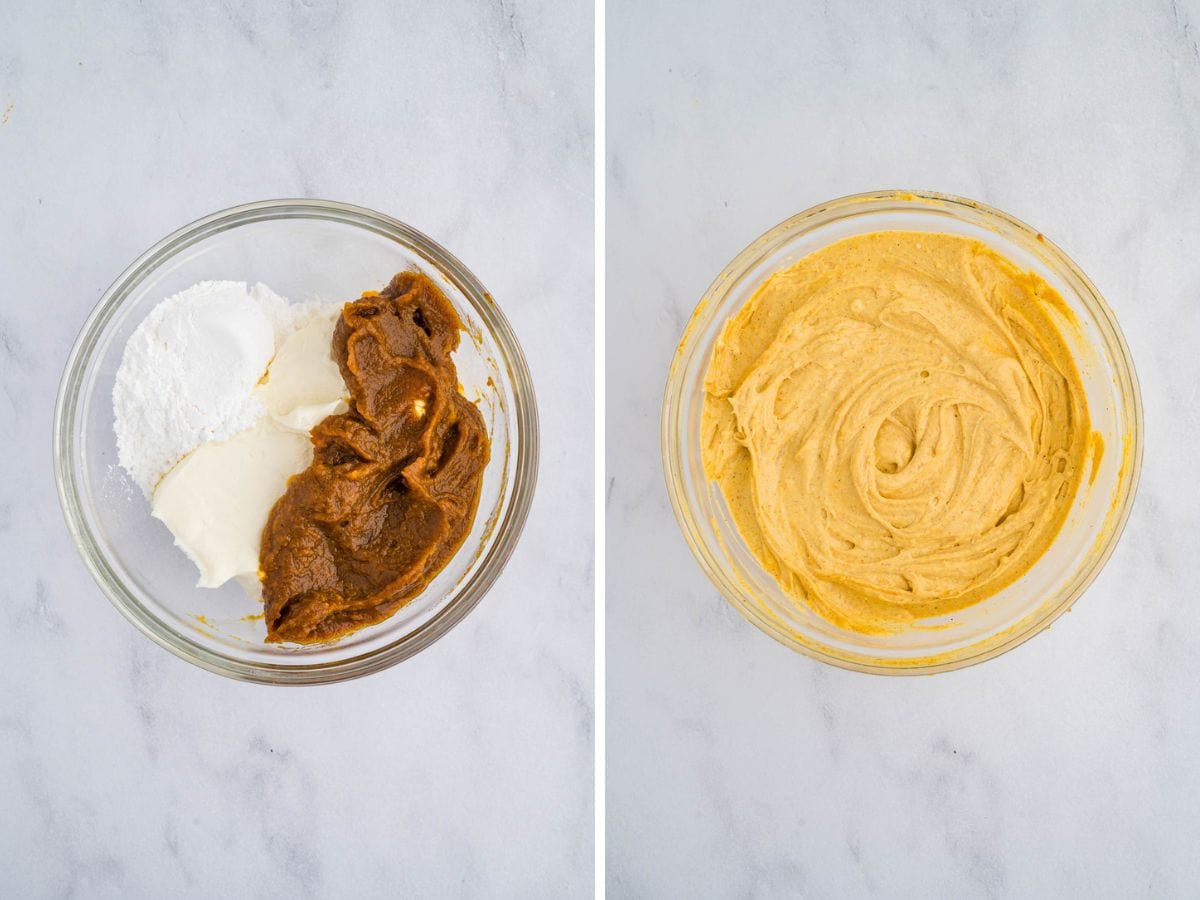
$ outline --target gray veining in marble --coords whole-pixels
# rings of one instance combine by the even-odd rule
[[[478,2],[68,3],[3,4],[0,14],[0,430],[6,474],[0,481],[0,652],[0,897],[589,896],[592,890],[593,774],[592,474],[577,462],[592,456],[592,333],[592,9],[586,2]],[[416,658],[371,678],[326,688],[284,690],[236,684],[180,662],[133,631],[95,588],[70,542],[55,497],[50,460],[52,402],[68,348],[100,293],[134,257],[164,234],[202,215],[249,199],[312,195],[360,203],[411,222],[453,250],[495,294],[523,343],[537,387],[543,436],[541,479],[524,540],[492,593],[452,634]]]
[[[1195,449],[1200,443],[1200,51],[1200,3],[701,3],[610,1],[608,5],[608,322],[607,879],[612,896],[1195,897],[1200,878],[1200,607],[1195,599],[1200,527]],[[1053,629],[1003,657],[958,673],[913,680],[863,676],[819,665],[776,644],[727,607],[694,563],[669,512],[659,458],[657,417],[669,361],[694,303],[727,260],[764,229],[824,199],[885,187],[929,188],[979,198],[1032,223],[1064,248],[1104,291],[1132,346],[1145,400],[1146,452],[1140,494],[1125,536],[1099,580]]]

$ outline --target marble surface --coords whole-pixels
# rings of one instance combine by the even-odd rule
[[[7,4],[0,15],[0,434],[7,466],[0,484],[0,640],[0,897],[590,896],[593,876],[593,568],[591,455],[593,334],[592,8],[586,2],[221,4],[128,2]],[[86,314],[125,265],[161,236],[199,216],[246,200],[305,195],[360,203],[408,220],[453,250],[494,293],[524,345],[538,392],[543,438],[541,480],[523,541],[492,593],[455,631],[424,653],[384,673],[338,686],[287,690],[239,684],[196,669],[139,636],[94,587],[66,532],[53,486],[49,448],[53,399],[66,354]]]
[[[1200,878],[1200,605],[1194,601],[1200,525],[1194,448],[1200,441],[1200,253],[1200,3],[1123,4],[893,3],[759,4],[705,3],[685,13],[673,3],[608,2],[607,607],[607,880],[611,896],[1194,897]],[[826,198],[889,186],[929,188],[979,198],[1032,223],[1064,248],[1095,281],[1119,317],[1137,364],[1145,405],[1145,466],[1133,517],[1110,564],[1073,610],[1050,630],[1003,657],[961,672],[920,679],[863,676],[824,666],[779,646],[728,608],[693,562],[669,510],[658,457],[658,413],[668,364],[694,303],[727,260],[767,227]]]

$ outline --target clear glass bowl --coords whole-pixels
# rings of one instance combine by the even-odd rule
[[[683,533],[704,571],[730,603],[754,624],[784,644],[820,660],[849,669],[877,673],[929,673],[960,668],[995,656],[1030,638],[1071,607],[1108,559],[1128,518],[1140,471],[1143,438],[1140,394],[1131,358],[1114,316],[1097,290],[1072,261],[1038,232],[1006,214],[973,201],[932,193],[895,191],[857,195],[821,204],[774,227],[741,252],[712,283],[690,320],[670,370],[662,416],[662,446],[670,498]],[[1079,327],[1061,329],[1080,368],[1094,430],[1100,433],[1106,448],[1092,481],[1081,485],[1064,526],[1052,546],[1027,574],[996,595],[953,615],[923,622],[924,627],[888,636],[861,635],[835,626],[787,596],[749,551],[732,522],[720,490],[704,476],[699,443],[704,380],[715,340],[726,321],[740,309],[768,276],[826,245],[850,236],[886,230],[941,232],[979,239],[1024,268],[1033,270],[1058,290],[1079,319]]]
[[[146,635],[183,658],[214,672],[248,681],[297,684],[339,681],[381,670],[425,648],[462,620],[493,584],[513,550],[529,510],[537,469],[538,431],[534,392],[525,360],[512,330],[489,293],[457,259],[429,238],[397,220],[363,208],[328,201],[278,200],[248,204],[210,215],[168,236],[137,259],[104,294],[73,345],[59,390],[53,439],[56,482],[68,526],[95,581],[118,609]],[[113,424],[112,387],[127,339],[147,313],[162,299],[199,281],[221,279],[264,283],[292,301],[355,299],[366,289],[381,289],[395,272],[416,267],[440,282],[462,319],[467,333],[454,357],[465,394],[480,404],[493,442],[475,522],[461,549],[427,589],[390,619],[328,646],[266,645],[260,605],[231,583],[218,590],[195,588],[198,573],[160,521],[151,518],[149,503],[118,463]]]

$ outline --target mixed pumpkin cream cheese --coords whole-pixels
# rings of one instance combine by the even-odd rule
[[[705,381],[702,452],[706,475],[720,486],[740,534],[759,561],[791,595],[834,624],[864,634],[890,634],[972,605],[994,594],[1027,572],[1055,539],[1072,504],[1089,452],[1089,415],[1077,367],[1051,313],[1072,316],[1060,295],[1038,275],[1021,270],[980,241],[946,234],[889,231],[856,236],[837,242],[772,275],[725,326],[716,343]]]

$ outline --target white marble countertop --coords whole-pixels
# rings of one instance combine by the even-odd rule
[[[0,657],[0,897],[591,896],[593,872],[593,731],[592,472],[592,373],[593,273],[591,4],[583,2],[301,3],[9,4],[0,16],[0,430],[7,472],[0,482]],[[178,660],[134,632],[92,583],[68,537],[55,495],[50,460],[51,409],[66,353],[101,292],[137,254],[168,232],[204,214],[245,201],[282,196],[338,199],[379,209],[416,225],[456,253],[494,293],[524,345],[538,394],[543,439],[541,477],[524,538],[494,590],[463,624],[425,653],[381,674],[329,688],[275,689],[230,682]]]
[[[673,4],[610,0],[608,7],[608,324],[607,879],[612,896],[901,897],[1195,896],[1200,879],[1200,612],[1193,576],[1200,549],[1197,386],[1200,382],[1200,4],[1061,4],[831,3],[708,3],[686,14]],[[822,200],[868,189],[923,187],[980,199],[1032,223],[1067,251],[1106,295],[1133,350],[1145,403],[1145,465],[1133,517],[1107,568],[1069,615],[1022,647],[981,666],[925,679],[868,677],[819,664],[775,644],[726,605],[693,561],[669,511],[659,459],[658,411],[668,364],[692,307],[725,262],[766,228]]]

